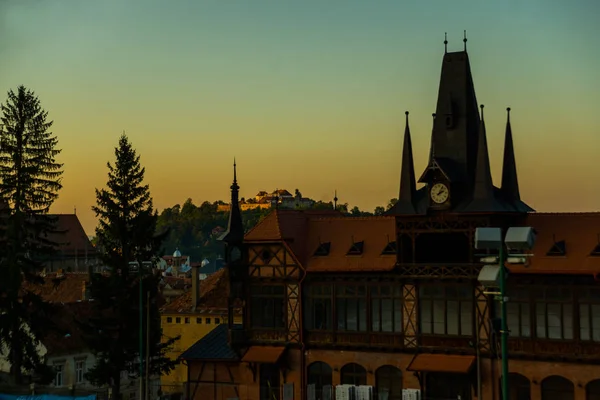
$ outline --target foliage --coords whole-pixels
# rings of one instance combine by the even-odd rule
[[[139,268],[137,273],[129,273],[130,262],[137,262],[139,266],[146,261],[155,260],[166,234],[156,234],[158,215],[153,209],[149,186],[143,183],[145,170],[141,165],[140,159],[127,137],[123,134],[115,151],[116,160],[114,166],[109,162],[107,188],[96,191],[97,205],[92,207],[99,219],[96,235],[104,263],[109,269],[109,274],[93,276],[90,295],[94,300],[94,315],[82,324],[86,340],[96,356],[96,365],[87,373],[87,378],[96,385],[112,384],[114,397],[119,400],[121,371],[128,371],[130,375],[138,376],[140,333],[145,331],[146,315],[140,327],[139,313],[146,300],[146,293],[149,293],[150,308],[143,313],[148,313],[150,326],[149,341],[151,363],[150,368],[151,374],[166,373],[173,369],[175,363],[167,358],[165,354],[177,338],[161,343],[162,334],[157,301],[158,278],[146,268]],[[140,305],[140,281],[145,292]]]
[[[223,230],[227,228],[228,218],[228,212],[218,212],[218,206],[225,203],[221,201],[210,203],[206,201],[197,207],[191,199],[187,199],[183,206],[177,205],[163,210],[158,219],[157,227],[158,231],[170,231],[164,243],[165,253],[172,254],[177,247],[184,255],[189,256],[194,260],[198,261],[204,258],[213,259],[223,254],[223,243],[218,239]],[[242,211],[242,218],[246,232],[254,226],[268,214],[270,210],[258,209]]]
[[[0,295],[0,351],[6,351],[11,364],[11,374],[16,384],[21,383],[23,371],[43,373],[43,361],[37,353],[37,346],[43,335],[53,328],[51,321],[53,308],[42,301],[41,297],[22,288],[23,280],[42,284],[43,280],[38,274],[43,268],[43,262],[54,254],[56,245],[48,236],[56,233],[55,219],[48,216],[49,209],[58,196],[61,185],[62,165],[55,160],[61,151],[57,149],[58,141],[50,130],[53,122],[47,120],[48,112],[43,109],[39,100],[33,91],[19,85],[16,92],[9,90],[7,102],[0,107],[2,113],[0,129],[0,224],[1,232]]]

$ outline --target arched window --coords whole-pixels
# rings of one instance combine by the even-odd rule
[[[569,380],[561,376],[551,376],[544,379],[541,383],[541,396],[542,400],[574,400],[574,387],[573,383]]]
[[[315,400],[323,400],[323,386],[332,386],[332,370],[330,366],[326,363],[322,362],[315,362],[310,364],[308,368],[308,384],[315,384]]]
[[[350,363],[343,366],[341,370],[341,384],[360,385],[366,385],[366,369],[360,365],[355,363]]]
[[[509,373],[509,400],[531,400],[531,386],[530,382],[528,378],[520,374],[516,373]],[[502,378],[499,378],[499,388],[500,398],[502,398]]]
[[[597,380],[590,381],[586,386],[586,400],[600,400],[600,379],[595,379]]]
[[[376,374],[376,392],[379,399],[398,400],[402,400],[402,374],[401,370],[393,366],[386,365],[377,369]],[[387,393],[387,397],[382,396],[383,393]]]

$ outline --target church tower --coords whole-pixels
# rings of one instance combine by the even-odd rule
[[[235,160],[234,158],[233,171],[233,182],[231,186],[231,199],[229,220],[227,229],[219,239],[224,242],[225,260],[228,270],[228,274],[230,291],[228,301],[228,316],[229,338],[230,343],[233,349],[237,351],[244,346],[245,340],[243,325],[238,325],[234,324],[234,316],[240,312],[244,315],[245,313],[243,303],[246,293],[246,284],[248,277],[247,258],[245,249],[243,243],[244,235],[244,231],[239,203],[239,187],[237,181],[237,169]],[[243,318],[243,323],[246,324],[246,318]]]
[[[425,186],[416,191],[414,184],[414,169],[410,133],[407,120],[402,153],[401,184],[398,204],[388,213],[396,215],[424,215],[438,212],[487,214],[488,213],[506,213],[519,214],[534,211],[520,200],[513,144],[512,132],[509,118],[506,126],[502,189],[493,186],[487,142],[487,135],[483,112],[484,108],[479,106],[476,96],[466,44],[465,35],[463,51],[447,52],[447,41],[445,41],[446,51],[443,57],[436,109],[434,116],[428,165],[417,181]]]

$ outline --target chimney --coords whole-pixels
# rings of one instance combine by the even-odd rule
[[[196,308],[198,305],[200,297],[200,290],[199,269],[199,265],[193,265],[192,268],[192,286],[191,291],[192,289],[192,310],[196,311]]]

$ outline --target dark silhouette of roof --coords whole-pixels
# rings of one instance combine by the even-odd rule
[[[388,213],[394,215],[411,215],[426,214],[430,206],[428,187],[437,179],[443,179],[450,183],[452,192],[450,212],[467,213],[526,213],[534,210],[520,200],[511,126],[508,119],[506,130],[502,190],[493,185],[490,166],[485,123],[483,119],[483,106],[480,115],[466,45],[464,51],[445,53],[443,57],[436,110],[433,120],[429,163],[418,181],[427,185],[418,190],[413,189],[414,173],[412,145],[407,121],[404,137],[403,154],[400,183],[400,194],[398,202]]]
[[[239,361],[239,358],[235,351],[230,347],[229,342],[228,325],[222,324],[216,327],[179,356],[179,359],[188,360],[225,361]]]

